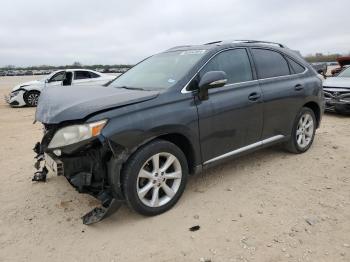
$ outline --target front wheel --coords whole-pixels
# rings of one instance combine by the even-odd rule
[[[127,163],[122,172],[123,188],[124,194],[127,202],[130,207],[139,213],[144,215],[151,216],[157,215],[167,211],[174,206],[181,196],[185,188],[188,172],[187,160],[183,152],[175,145],[167,141],[160,140],[156,140],[138,149]]]
[[[313,111],[309,108],[303,107],[299,113],[295,121],[290,139],[286,144],[286,149],[293,153],[303,153],[307,151],[311,146],[313,142],[317,125],[315,115]]]
[[[38,91],[29,91],[24,94],[24,100],[27,106],[29,106],[33,107],[37,106],[39,97],[40,96],[40,92]]]

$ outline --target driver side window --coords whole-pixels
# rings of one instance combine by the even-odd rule
[[[62,71],[55,74],[55,75],[51,77],[52,78],[48,81],[51,82],[63,81],[65,73],[66,72]]]
[[[212,71],[224,71],[227,75],[227,84],[231,84],[249,81],[254,79],[253,78],[251,67],[248,55],[246,50],[242,48],[236,49],[224,51],[218,54],[208,62],[205,66],[200,72],[200,78],[207,72]]]

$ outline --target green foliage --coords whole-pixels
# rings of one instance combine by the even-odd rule
[[[311,63],[316,62],[334,62],[340,57],[344,55],[339,54],[330,54],[324,55],[321,53],[317,53],[314,55],[310,55],[303,58],[307,59],[305,60]]]

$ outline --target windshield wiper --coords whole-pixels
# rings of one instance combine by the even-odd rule
[[[141,88],[134,87],[122,86],[118,86],[115,88],[121,88],[131,90],[140,90],[145,91],[145,89]]]

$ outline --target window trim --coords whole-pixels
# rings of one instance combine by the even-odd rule
[[[257,73],[257,79],[260,80],[267,79],[271,79],[276,78],[289,76],[293,75],[292,73],[290,64],[286,58],[285,54],[276,50],[270,48],[262,47],[251,47],[250,50],[252,54],[253,59],[255,68]],[[272,52],[274,52],[282,56],[283,59],[286,63],[288,68],[289,74],[287,75],[283,75],[270,77],[260,78],[259,75],[258,69],[253,52],[254,49],[262,50],[266,50]]]
[[[188,93],[192,93],[196,91],[194,90],[187,90],[188,86],[204,67],[217,55],[221,53],[226,51],[239,49],[243,49],[246,51],[249,62],[251,67],[252,75],[252,80],[241,82],[228,84],[223,86],[228,86],[257,81],[257,79],[254,79],[254,65],[253,65],[251,60],[250,53],[247,47],[230,47],[232,48],[227,48],[220,50],[211,56],[199,69],[187,83],[181,90],[181,93],[185,94]]]
[[[251,49],[263,49],[273,51],[278,53],[281,54],[286,61],[288,65],[290,72],[290,74],[288,75],[265,78],[261,78],[260,80],[257,73],[257,79],[258,81],[274,79],[279,78],[284,78],[293,76],[297,76],[305,74],[309,71],[309,69],[303,65],[301,66],[304,67],[304,71],[300,73],[296,74],[292,74],[289,62],[288,61],[286,58],[286,57],[291,59],[294,61],[296,60],[291,57],[291,56],[282,52],[281,51],[266,47],[248,47]],[[254,65],[254,66],[256,70],[256,67],[254,57],[253,57]],[[253,56],[253,53],[252,55]]]
[[[294,71],[292,66],[289,61],[290,60],[297,64],[303,68],[304,68],[304,71],[300,73],[294,73],[290,75],[295,75],[304,73],[306,71],[306,67],[298,62],[294,59],[287,55],[285,55],[285,59],[286,59],[289,65],[291,71]]]
[[[91,79],[90,74],[91,73],[87,70],[75,70],[74,73],[73,80],[75,81],[84,80]],[[88,78],[77,79],[75,78],[77,74],[77,72],[86,72],[90,75],[89,76]]]
[[[60,71],[54,74],[48,81],[48,83],[58,82],[63,81],[63,79],[61,80],[51,81],[51,79],[52,79],[58,75],[62,73],[63,73],[63,75],[67,72],[63,70],[61,71]]]
[[[256,67],[255,63],[254,58],[251,53],[251,48],[261,49],[265,49],[277,52],[281,54],[287,62],[289,68],[290,65],[288,61],[285,57],[287,57],[293,60],[294,62],[294,59],[290,56],[289,55],[273,49],[264,47],[235,47],[233,48],[229,48],[223,49],[212,55],[199,69],[187,83],[181,90],[181,94],[193,93],[196,91],[194,90],[186,90],[189,85],[206,64],[215,56],[220,53],[224,51],[237,49],[242,48],[246,49],[250,60],[253,59],[253,66],[251,63],[253,75],[254,78],[254,71],[256,75],[256,79],[254,79],[250,81],[242,82],[230,84],[225,86],[235,85],[239,84],[259,81],[280,78],[284,78],[293,76],[297,76],[306,74],[309,70],[308,68],[303,65],[301,66],[303,66],[305,70],[301,73],[274,77],[266,78],[259,79],[256,71]]]

